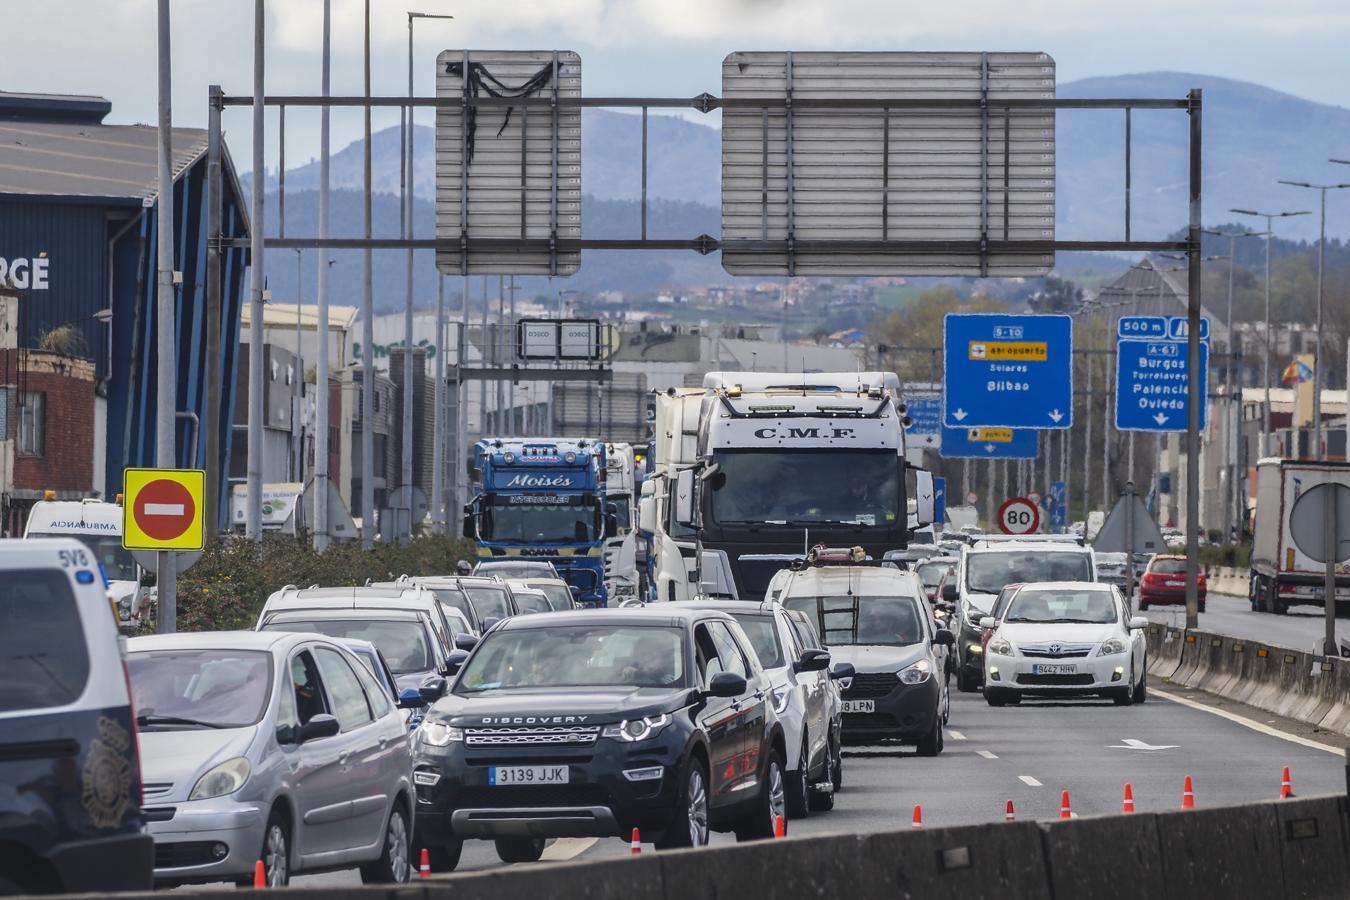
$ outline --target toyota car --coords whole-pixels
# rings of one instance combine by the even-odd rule
[[[437,872],[456,868],[465,839],[492,839],[503,862],[538,860],[548,837],[630,837],[634,828],[659,847],[703,846],[712,831],[734,831],[740,840],[772,837],[777,817],[785,816],[785,741],[772,702],[771,685],[746,634],[730,615],[716,611],[665,606],[658,609],[591,610],[509,618],[489,631],[461,668],[451,690],[436,701],[415,737],[416,833]]]

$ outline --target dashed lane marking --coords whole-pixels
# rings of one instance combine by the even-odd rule
[[[986,750],[977,750],[976,753],[980,756],[986,759],[992,760],[1000,758],[995,754]]]
[[[1339,756],[1345,756],[1345,751],[1338,747],[1286,732],[1226,710],[1220,709],[1165,691],[1150,687],[1153,694],[1178,704],[1196,709],[1218,716],[1263,734]]]
[[[1043,786],[1041,782],[1033,776],[1025,775],[1018,776],[1019,780],[1028,786],[1035,787]]]
[[[541,859],[547,861],[564,861],[573,859],[592,847],[598,842],[598,838],[558,838],[544,850]]]
[[[963,741],[967,739],[965,735],[959,731],[949,729],[945,732],[950,739],[958,741]]]

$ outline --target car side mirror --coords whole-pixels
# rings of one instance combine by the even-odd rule
[[[482,623],[484,634],[501,621],[501,617],[489,617],[484,619]]]
[[[955,637],[951,631],[945,628],[941,628],[936,631],[932,641],[933,645],[950,647],[955,645]]]
[[[1145,617],[1141,616],[1133,616],[1128,623],[1128,628],[1131,630],[1135,630],[1147,628],[1149,624],[1149,620]]]
[[[423,705],[433,704],[444,696],[447,690],[447,683],[444,678],[432,677],[425,680],[419,691],[414,692],[410,689],[404,692],[404,696],[415,692]]]
[[[307,722],[300,727],[297,743],[302,744],[314,740],[336,736],[340,731],[340,724],[334,716],[320,713],[315,715]]]
[[[956,584],[944,584],[942,591],[942,597],[943,601],[954,604],[958,599],[959,595]]]
[[[828,669],[831,659],[830,655],[826,650],[811,648],[803,651],[801,657],[793,665],[794,672],[799,673],[824,671]]]
[[[992,629],[995,627],[996,623],[995,619],[991,616],[982,616],[979,621],[979,626],[983,629]]]
[[[709,696],[724,698],[734,698],[745,694],[747,690],[747,681],[745,677],[732,672],[723,671],[713,676],[707,692]]]
[[[429,701],[425,699],[420,691],[412,688],[407,688],[400,692],[398,700],[398,708],[403,709],[419,709],[434,701]]]
[[[469,656],[468,651],[461,649],[454,649],[447,657],[445,666],[446,674],[452,676],[457,674]]]
[[[472,634],[462,633],[456,635],[454,642],[457,649],[466,651],[470,651],[478,644],[478,638]]]
[[[854,665],[848,662],[839,662],[834,665],[830,672],[830,678],[834,680],[852,679],[856,673]]]

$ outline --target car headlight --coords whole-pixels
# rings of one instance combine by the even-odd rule
[[[417,733],[419,740],[431,746],[444,747],[455,742],[462,742],[464,738],[464,730],[458,727],[450,726],[443,722],[427,720],[419,727]]]
[[[901,683],[911,685],[922,683],[930,678],[932,666],[928,659],[922,659],[900,671],[898,676]]]
[[[671,717],[669,713],[632,720],[626,720],[619,723],[605,726],[602,731],[602,737],[615,739],[625,742],[637,742],[645,740],[653,736],[670,723]]]
[[[1126,652],[1126,644],[1120,639],[1114,638],[1106,641],[1101,644],[1099,655],[1112,655]]]
[[[991,654],[1005,656],[1014,656],[1014,651],[1011,642],[1004,638],[993,637],[988,646],[988,652]]]
[[[789,687],[785,686],[772,689],[772,695],[774,708],[776,715],[782,715],[788,708],[791,698],[791,691]]]
[[[250,762],[244,757],[237,757],[221,763],[208,771],[199,778],[189,796],[188,800],[203,800],[224,796],[235,792],[243,786],[250,773]]]

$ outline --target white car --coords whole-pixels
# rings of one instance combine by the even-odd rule
[[[990,706],[1019,703],[1023,696],[1047,697],[1097,695],[1110,697],[1118,706],[1146,700],[1145,618],[1132,615],[1120,591],[1112,585],[1090,582],[1047,582],[1022,585],[1010,598],[1006,609],[998,619],[987,615],[979,624],[994,630],[984,655],[985,697]]]

